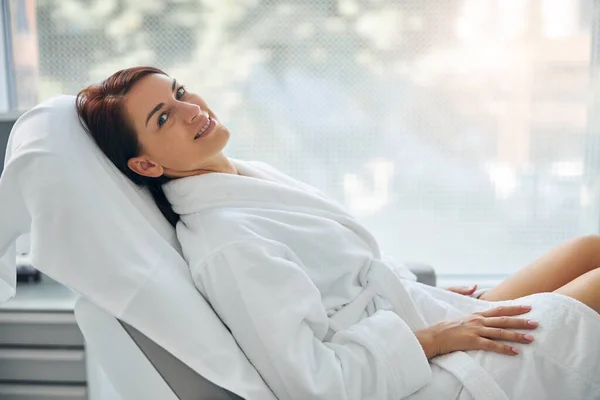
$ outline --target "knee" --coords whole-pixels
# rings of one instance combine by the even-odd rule
[[[591,261],[594,263],[595,267],[600,267],[600,235],[594,235],[590,235],[580,236],[575,239],[576,243],[577,251],[580,254],[585,254],[589,256]]]
[[[585,235],[577,237],[575,240],[579,242],[582,246],[584,246],[592,248],[599,248],[600,250],[600,235],[592,234],[588,234],[590,235]]]

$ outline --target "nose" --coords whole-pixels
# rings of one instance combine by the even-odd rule
[[[186,123],[190,123],[194,122],[196,118],[202,115],[203,113],[201,109],[198,105],[190,103],[182,103],[181,108],[182,106],[182,114],[183,118]]]

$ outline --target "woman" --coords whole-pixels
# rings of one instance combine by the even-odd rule
[[[582,237],[566,243],[477,299],[413,282],[407,270],[383,260],[373,236],[338,205],[313,188],[260,163],[231,160],[222,153],[231,135],[203,100],[161,71],[147,66],[119,71],[100,84],[81,90],[77,100],[77,112],[101,150],[132,181],[148,188],[162,213],[175,227],[197,288],[206,297],[273,392],[279,399],[531,399],[600,399],[600,268],[600,237]],[[472,290],[454,289],[470,295]]]

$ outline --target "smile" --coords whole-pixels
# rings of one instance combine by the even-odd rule
[[[196,135],[195,134],[194,140],[207,136],[214,128],[216,124],[212,118],[208,117],[208,120],[205,125],[201,127],[201,128]]]

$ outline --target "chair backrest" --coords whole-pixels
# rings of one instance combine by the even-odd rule
[[[45,101],[20,117],[14,126],[8,142],[6,161],[0,182],[0,302],[10,298],[16,290],[15,239],[21,234],[30,231],[31,247],[31,263],[41,272],[83,296],[109,315],[134,327],[204,378],[246,399],[275,400],[273,393],[239,347],[231,334],[196,287],[190,275],[189,267],[181,254],[175,230],[162,215],[148,192],[139,188],[126,178],[101,151],[83,127],[77,115],[74,96],[59,96]],[[113,352],[118,331],[90,322],[99,330],[110,329],[104,338],[94,333],[95,328],[86,328],[82,319],[82,327],[92,347],[98,347],[97,357],[106,360],[106,374],[117,380],[119,373],[135,383],[141,391],[150,386],[139,384],[139,378],[152,372],[138,373],[135,368],[125,370],[120,364],[136,356],[132,350],[130,357],[120,357],[121,351]],[[135,400],[156,398],[167,399],[175,393],[167,384],[143,395],[127,396]],[[128,390],[126,385],[121,385],[121,391]]]
[[[240,400],[240,397],[214,384],[198,374],[168,352],[131,326],[117,319],[91,303],[81,296],[75,307],[75,318],[86,340],[86,349],[100,365],[116,391],[123,400],[154,399],[159,400]]]

